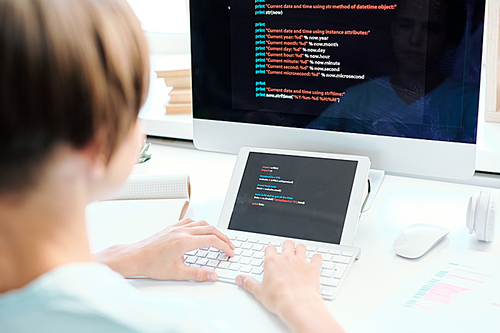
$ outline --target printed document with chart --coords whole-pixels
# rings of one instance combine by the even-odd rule
[[[371,332],[400,333],[466,332],[500,332],[500,257],[485,253],[470,250],[462,251],[445,250],[439,257],[436,263],[424,268],[392,294],[377,308],[352,329],[349,333]]]

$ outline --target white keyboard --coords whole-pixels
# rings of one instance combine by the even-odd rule
[[[235,246],[234,253],[235,257],[229,257],[220,250],[213,248],[203,248],[191,251],[184,255],[185,263],[192,267],[206,267],[214,270],[217,274],[220,281],[235,283],[235,278],[240,274],[246,274],[252,276],[258,281],[262,281],[263,273],[263,265],[266,246],[270,244],[276,246],[277,252],[281,253],[283,240],[260,238],[251,235],[247,236],[237,236],[227,235]],[[346,276],[348,271],[352,264],[359,254],[358,248],[312,242],[304,241],[294,241],[306,245],[307,251],[307,257],[309,261],[315,253],[321,254],[322,258],[321,279],[320,277],[321,288],[320,292],[323,299],[331,300],[335,297]]]

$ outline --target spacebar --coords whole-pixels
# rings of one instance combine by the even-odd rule
[[[222,269],[216,268],[215,271],[219,277],[233,279],[234,279],[239,275],[243,273],[236,271],[226,269]]]
[[[217,268],[216,267],[215,271],[219,277],[225,278],[233,280],[240,274],[250,276],[254,278],[261,283],[263,276],[262,274],[258,275],[248,273],[244,273],[239,271],[229,270]]]

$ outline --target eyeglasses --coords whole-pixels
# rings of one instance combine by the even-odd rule
[[[147,161],[151,158],[151,154],[148,154],[148,149],[150,148],[151,144],[152,143],[147,143],[145,139],[141,145],[141,149],[138,158],[138,162],[136,163],[143,163]]]

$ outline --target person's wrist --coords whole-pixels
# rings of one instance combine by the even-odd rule
[[[304,310],[308,311],[307,310],[312,307],[318,307],[323,301],[319,295],[313,294],[295,295],[291,293],[285,297],[281,297],[281,301],[277,303],[276,310],[276,314],[286,321],[292,320],[301,316]]]
[[[336,326],[337,324],[331,316],[319,293],[317,293],[306,295],[299,297],[291,297],[281,302],[277,310],[277,314],[291,329],[294,333],[309,332],[338,332],[329,326],[331,325]]]

